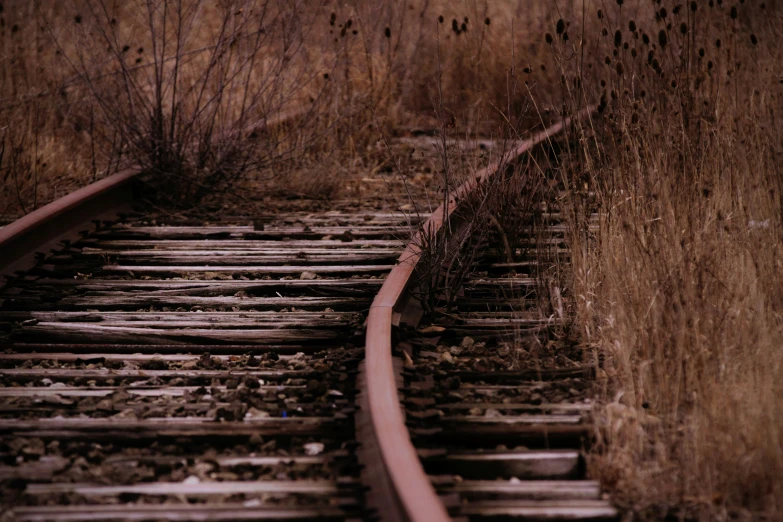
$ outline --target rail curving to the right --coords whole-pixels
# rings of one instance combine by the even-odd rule
[[[358,429],[366,475],[374,491],[370,491],[370,502],[385,521],[442,522],[451,520],[444,504],[438,496],[421,464],[406,427],[398,392],[398,379],[392,354],[392,326],[399,326],[406,309],[415,305],[408,291],[422,254],[418,248],[422,234],[435,234],[451,216],[462,199],[499,171],[503,166],[529,151],[535,146],[566,129],[572,120],[590,115],[595,107],[587,107],[578,113],[533,135],[503,157],[481,170],[454,191],[445,207],[441,205],[422,226],[422,230],[410,241],[372,303],[366,325],[365,358],[361,390],[362,422]]]

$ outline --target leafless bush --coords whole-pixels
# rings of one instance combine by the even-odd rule
[[[270,0],[232,0],[224,3],[201,0],[166,1],[162,0],[137,1],[121,6],[107,0],[83,0],[72,3],[76,19],[68,31],[53,35],[59,49],[78,78],[95,111],[96,127],[105,143],[115,143],[116,153],[166,178],[183,198],[198,198],[211,192],[223,190],[249,170],[291,152],[295,144],[277,142],[273,139],[247,139],[250,133],[264,133],[266,138],[275,137],[269,130],[270,124],[291,111],[302,111],[303,91],[315,74],[305,63],[302,48],[310,26],[307,4],[299,1],[281,6]]]

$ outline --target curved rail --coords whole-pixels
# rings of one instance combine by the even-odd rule
[[[407,245],[397,264],[389,274],[371,306],[366,326],[364,393],[367,410],[371,451],[373,455],[367,455],[366,465],[378,468],[368,472],[375,476],[381,476],[385,483],[381,487],[387,494],[376,507],[385,519],[421,522],[438,522],[451,520],[444,504],[437,495],[420,462],[407,430],[400,403],[392,353],[392,325],[397,326],[402,310],[406,305],[406,291],[411,283],[411,278],[422,256],[416,245],[421,243],[420,231]],[[562,131],[572,120],[589,114],[593,107],[588,107],[577,114],[530,137],[504,157],[481,170],[473,177],[456,189],[448,201],[447,209],[442,204],[423,225],[428,234],[435,234],[452,214],[461,200],[487,179],[496,173],[505,162],[517,158],[542,142]]]
[[[0,229],[0,275],[11,275],[15,271],[31,266],[35,262],[34,252],[44,251],[58,241],[65,238],[84,224],[107,215],[117,213],[136,197],[135,182],[143,170],[136,168],[129,168],[77,190],[30,213]],[[5,281],[0,281],[2,287]]]
[[[112,217],[125,210],[138,194],[137,182],[144,169],[138,166],[133,166],[81,188],[26,215],[0,229],[0,289],[6,284],[2,276],[12,276],[16,271],[30,268],[35,262],[35,253],[47,251],[64,239],[70,239],[79,228],[97,219]],[[267,119],[256,121],[245,130],[249,135],[270,130],[307,115],[307,110],[300,109],[276,115]]]

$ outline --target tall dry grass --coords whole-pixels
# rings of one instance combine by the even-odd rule
[[[783,229],[781,178],[783,88],[781,84],[779,33],[783,18],[773,2],[658,2],[591,5],[586,11],[593,22],[584,26],[584,62],[568,57],[556,25],[550,31],[554,53],[566,80],[573,86],[566,100],[600,99],[601,116],[573,133],[577,145],[563,166],[570,188],[563,203],[572,216],[573,280],[576,320],[586,341],[605,359],[604,391],[608,405],[598,413],[601,441],[591,459],[591,472],[612,489],[617,499],[641,516],[655,519],[670,514],[702,520],[722,519],[729,513],[746,518],[777,517],[783,506],[783,347],[781,245]],[[601,215],[597,241],[587,241],[586,217],[593,209]]]

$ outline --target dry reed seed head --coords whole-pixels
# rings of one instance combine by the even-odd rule
[[[330,18],[329,22],[330,26],[334,26],[335,25],[336,17],[336,13],[332,12],[330,16]]]
[[[607,36],[608,34],[608,30],[606,28],[602,28],[601,32],[602,36]]]
[[[680,32],[683,34],[687,34],[688,30],[688,28],[687,24],[683,22],[680,26]]]
[[[444,18],[441,14],[438,18],[438,22],[442,24],[444,22]]]
[[[634,59],[637,55],[637,51],[636,48],[632,48],[634,49],[631,49],[631,55]]]
[[[696,1],[694,0],[692,0],[690,3],[690,9],[693,13],[694,12],[697,10],[698,6]]]
[[[649,45],[650,40],[648,35],[645,33],[643,33],[642,36],[642,40],[645,45]]]
[[[667,17],[668,13],[665,7],[661,7],[661,8],[656,14],[656,19],[659,21],[664,19]]]
[[[698,52],[699,56],[699,57],[703,58],[705,56],[705,52],[704,48],[700,48]]]
[[[619,29],[615,32],[614,37],[614,43],[615,47],[619,47],[621,45],[622,41],[622,35],[620,30]]]
[[[717,38],[715,42],[715,47],[717,48],[721,48],[722,43],[720,38]]]
[[[390,27],[386,27],[384,31],[384,33],[386,38],[390,38],[391,36],[391,31]]]
[[[634,20],[630,20],[629,23],[629,29],[631,32],[635,32],[637,28],[636,22]]]
[[[737,8],[736,6],[732,6],[730,10],[730,15],[731,19],[737,19],[738,13]]]
[[[484,20],[485,25],[489,26],[491,23],[491,21],[489,17],[485,18],[485,22]]]
[[[124,45],[122,49],[122,53],[125,53],[130,50],[130,46],[126,44],[127,45]]]
[[[76,24],[80,24],[82,21],[82,17],[80,14],[76,14],[74,17],[74,21]]]
[[[465,32],[467,31],[467,27],[466,23],[462,23],[461,26],[461,32]]]
[[[667,34],[665,30],[661,30],[658,35],[658,40],[659,46],[664,49],[668,42],[668,38]]]
[[[622,62],[618,62],[620,61],[616,62],[615,67],[616,73],[620,76],[622,76],[624,72],[624,68]]]
[[[546,43],[551,45],[553,42],[553,37],[550,33],[546,33],[545,35],[545,39]]]
[[[758,41],[756,35],[752,33],[751,32],[750,38],[751,42],[754,46],[757,45]]]
[[[556,28],[556,30],[557,34],[561,35],[564,33],[565,29],[565,24],[562,18],[557,21]]]
[[[603,19],[603,13],[601,9],[600,8],[597,12],[597,15],[598,19]]]

